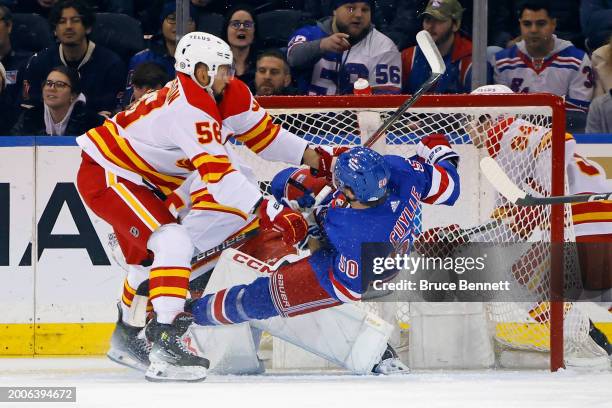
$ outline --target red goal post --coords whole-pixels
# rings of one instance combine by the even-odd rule
[[[402,132],[415,134],[414,138],[404,138],[406,145],[418,143],[416,136],[422,136],[428,133],[452,131],[451,143],[466,144],[465,137],[459,134],[467,119],[462,116],[473,119],[484,113],[493,115],[525,115],[531,118],[538,117],[539,125],[548,127],[552,133],[552,151],[550,171],[549,190],[551,195],[563,195],[565,191],[564,143],[565,139],[565,108],[563,98],[549,94],[509,94],[505,95],[424,95],[399,119],[397,124],[389,128],[388,135],[396,135]],[[282,125],[300,136],[312,137],[313,142],[323,144],[363,144],[367,139],[361,130],[356,116],[357,112],[377,112],[382,122],[409,97],[405,95],[385,95],[351,96],[290,96],[258,97],[257,101]],[[564,335],[563,331],[564,309],[563,299],[554,298],[550,308],[550,368],[554,371],[564,366]],[[568,240],[566,231],[568,224],[567,206],[561,205],[552,205],[548,214],[550,229],[550,242],[561,243]],[[562,245],[553,245],[550,263],[552,280],[549,287],[552,293],[562,293],[564,258]],[[397,154],[395,148],[401,141],[391,140],[392,151]],[[347,134],[346,139],[339,138],[338,134]],[[364,133],[371,133],[375,129],[369,129]],[[304,129],[300,135],[301,123]],[[419,126],[426,128],[419,132]]]

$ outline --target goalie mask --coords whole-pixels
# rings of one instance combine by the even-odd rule
[[[489,148],[491,143],[496,143],[501,138],[503,131],[507,126],[508,116],[501,114],[493,109],[491,109],[491,113],[482,112],[474,116],[466,119],[464,127],[471,139],[473,144],[477,147],[485,147]],[[492,85],[485,85],[478,88],[470,93],[474,95],[512,94],[514,93],[511,89],[504,85],[498,84]]]
[[[208,93],[212,95],[212,86],[216,75],[222,70],[226,72],[229,76],[233,76],[234,71],[233,64],[233,55],[229,45],[221,39],[211,34],[202,32],[191,32],[182,37],[177,46],[175,53],[175,67],[176,71],[189,75],[193,81],[199,84],[195,77],[195,69],[198,63],[204,63],[208,68],[209,83],[203,87]]]
[[[387,186],[390,175],[389,168],[382,155],[368,148],[362,147],[356,147],[338,156],[334,169],[334,184],[341,190],[346,187],[352,191],[358,201],[363,202],[373,202],[379,200],[385,196],[387,192]]]

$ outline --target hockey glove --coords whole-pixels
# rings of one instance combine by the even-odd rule
[[[333,166],[335,162],[335,158],[349,149],[348,147],[335,147],[331,149],[331,152],[326,149],[322,147],[317,147],[314,149],[319,155],[318,169],[311,168],[311,174],[317,177],[324,177],[330,185],[332,181],[333,170]]]
[[[264,199],[259,206],[258,211],[261,227],[265,229],[274,229],[278,230],[282,233],[283,239],[288,245],[293,245],[304,239],[308,231],[308,224],[301,214],[275,201],[271,201]]]
[[[467,242],[466,237],[461,232],[460,227],[456,224],[452,224],[444,227],[436,227],[426,230],[417,237],[414,242],[414,248],[419,255],[426,257],[436,257],[445,258],[451,256],[459,246]]]
[[[453,151],[445,135],[441,134],[432,134],[421,139],[421,141],[417,144],[416,151],[417,155],[423,159],[427,164],[434,165],[440,161],[447,160],[457,168],[459,160],[459,155]]]

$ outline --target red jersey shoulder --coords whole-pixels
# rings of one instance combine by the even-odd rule
[[[188,104],[205,112],[216,120],[221,124],[222,118],[219,112],[219,109],[215,101],[208,93],[208,92],[198,85],[188,76],[182,73],[177,73],[177,77],[181,84],[185,98]]]
[[[240,114],[241,113],[249,111],[251,108],[251,103],[252,95],[247,85],[239,79],[233,78],[226,87],[223,94],[223,98],[219,105],[220,114],[223,119]]]

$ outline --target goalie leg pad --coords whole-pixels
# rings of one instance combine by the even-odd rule
[[[328,361],[357,374],[369,374],[375,365],[379,363],[387,347],[387,343],[393,329],[391,325],[373,314],[368,313],[352,304],[342,304],[342,305],[290,318],[277,317],[263,321],[253,321],[252,325],[301,349],[306,350]],[[291,357],[298,354],[291,348],[275,340],[274,345],[274,362],[285,361],[290,364]]]
[[[288,318],[276,317],[265,320],[253,320],[250,325],[269,333],[356,373],[369,373],[374,365],[378,363],[387,346],[387,342],[392,331],[392,326],[374,315],[367,313],[353,305],[331,306],[340,304],[320,288],[306,259],[282,268],[276,272],[276,286],[271,285],[277,294],[287,296],[288,305],[285,311],[292,315],[302,313],[299,317]],[[273,272],[268,265],[236,250],[231,249],[224,251],[212,275],[205,292],[205,297],[217,294],[227,287],[247,287],[258,281],[270,280],[269,275]],[[263,296],[265,287],[253,285]],[[196,321],[202,313],[194,312]],[[236,341],[230,336],[226,341]],[[312,312],[323,307],[329,308]],[[314,286],[314,291],[307,290]],[[205,354],[209,352],[203,347]]]

